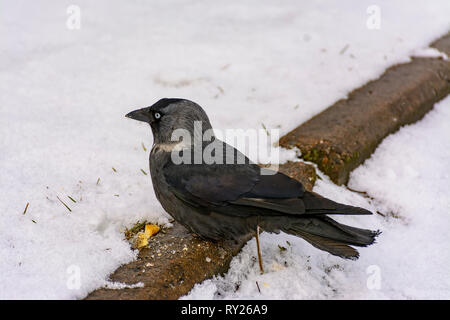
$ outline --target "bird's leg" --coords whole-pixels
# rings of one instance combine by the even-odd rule
[[[261,274],[265,273],[264,272],[263,266],[262,263],[262,258],[260,249],[259,236],[259,232],[260,228],[259,225],[257,225],[256,236],[257,252],[259,265]]]

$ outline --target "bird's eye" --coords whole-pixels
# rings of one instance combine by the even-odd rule
[[[158,112],[157,111],[154,115],[155,119],[160,119],[161,118],[161,114]]]

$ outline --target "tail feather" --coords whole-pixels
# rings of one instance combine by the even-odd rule
[[[376,238],[381,232],[378,230],[375,231],[371,230],[354,227],[342,224],[326,216],[323,216],[322,219],[332,225],[339,229],[346,234],[354,238],[354,241],[348,243],[357,246],[361,246],[365,247],[374,243]]]
[[[338,256],[342,258],[355,260],[359,258],[359,252],[355,249],[341,242],[335,241],[327,238],[314,235],[303,232],[298,232],[298,235],[315,247],[322,250],[326,251],[334,255]]]
[[[371,215],[372,213],[368,210],[362,208],[338,203],[331,200],[323,197],[313,192],[305,192],[302,199],[304,203],[306,214],[330,214],[353,215]]]
[[[378,231],[374,231],[348,226],[340,223],[326,216],[321,216],[312,218],[291,220],[290,223],[283,223],[280,229],[287,233],[301,237],[314,246],[320,249],[342,258],[355,259],[359,257],[358,251],[349,245],[364,247],[373,244],[376,237],[381,233]]]

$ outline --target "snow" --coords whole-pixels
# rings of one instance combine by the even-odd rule
[[[140,282],[131,285],[120,282],[106,282],[104,286],[105,288],[110,289],[118,290],[125,289],[142,288],[144,287],[144,283]]]
[[[137,256],[124,239],[122,230],[145,218],[153,223],[168,224],[168,216],[156,200],[148,173],[148,153],[153,141],[148,126],[123,118],[126,113],[136,108],[149,105],[162,97],[186,97],[204,106],[215,128],[279,128],[282,135],[364,83],[379,76],[388,66],[408,60],[416,48],[426,48],[431,41],[446,33],[449,28],[450,2],[437,0],[431,5],[418,1],[377,1],[380,11],[380,29],[367,28],[369,1],[324,1],[299,4],[295,1],[228,1],[211,5],[198,1],[76,1],[80,14],[80,29],[70,30],[67,25],[74,12],[73,1],[11,1],[2,1],[0,13],[0,36],[3,44],[0,50],[0,257],[0,298],[76,299],[105,284],[109,274],[122,264],[133,260]],[[333,260],[290,239],[299,264],[303,253],[307,252],[326,263]],[[317,187],[357,201],[365,201],[320,181]],[[285,283],[285,292],[304,292],[302,284],[297,290]],[[282,152],[280,162],[293,157],[295,152]],[[325,285],[319,274],[307,281]],[[240,257],[244,259],[253,245],[251,241]],[[263,240],[281,241],[271,235],[263,235]],[[331,271],[337,283],[342,276],[338,271]],[[265,252],[279,249],[265,246]],[[375,228],[371,220],[363,223]],[[70,212],[57,198],[71,208]]]
[[[322,180],[317,181],[314,191],[339,202],[361,206],[384,215],[352,217],[334,217],[342,223],[382,231],[375,244],[366,248],[359,248],[361,256],[356,262],[341,259],[324,252],[320,252],[301,239],[284,234],[277,235],[264,233],[260,236],[263,260],[266,273],[261,276],[256,258],[256,245],[254,239],[247,244],[239,255],[232,260],[230,269],[225,276],[213,278],[197,285],[184,299],[450,299],[450,279],[448,275],[450,260],[449,242],[450,214],[450,174],[448,170],[450,162],[450,96],[438,104],[420,121],[415,124],[403,127],[400,131],[387,137],[378,147],[372,157],[351,173],[349,189],[367,192],[367,196],[335,185],[321,173]],[[287,250],[281,251],[278,244]]]
[[[413,51],[411,55],[412,57],[429,58],[441,58],[444,60],[448,60],[448,56],[445,53],[438,50],[434,48],[429,47],[427,48],[423,48],[416,50]]]

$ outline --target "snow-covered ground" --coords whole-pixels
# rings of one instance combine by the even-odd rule
[[[387,137],[380,145],[369,160],[352,172],[349,184],[351,189],[367,192],[368,197],[335,185],[325,176],[318,180],[314,191],[337,201],[361,206],[382,214],[359,217],[337,217],[340,222],[355,226],[382,231],[375,245],[359,249],[361,256],[356,262],[341,259],[319,251],[301,239],[285,234],[278,235],[263,233],[260,238],[262,247],[262,255],[266,273],[260,276],[256,258],[256,245],[254,239],[247,244],[239,255],[232,260],[231,267],[227,274],[199,284],[184,298],[193,299],[306,299],[450,299],[450,234],[450,173],[448,169],[450,164],[450,97],[439,103],[418,123],[404,127],[398,132]],[[287,249],[282,252],[278,245]]]
[[[135,256],[120,231],[141,219],[165,224],[169,218],[155,199],[148,172],[148,150],[152,143],[150,131],[146,126],[124,118],[124,114],[138,107],[150,105],[162,97],[184,97],[196,101],[205,108],[214,126],[220,128],[279,128],[283,134],[346,95],[349,91],[378,76],[390,65],[408,60],[409,56],[449,30],[450,1],[377,1],[375,12],[370,1],[318,1],[302,3],[295,1],[225,1],[212,4],[201,1],[28,1],[1,1],[0,22],[0,185],[0,298],[81,298],[97,287],[104,285],[108,275],[121,264],[131,261]],[[321,296],[354,272],[362,271],[368,263],[380,265],[383,276],[398,263],[383,243],[390,243],[388,230],[400,230],[391,237],[402,237],[410,232],[403,219],[380,220],[375,217],[358,221],[359,225],[386,230],[378,246],[385,256],[384,260],[368,261],[371,249],[363,250],[360,262],[349,264],[336,261],[346,268],[342,271],[331,270],[326,281],[321,274],[299,272],[299,283],[278,281],[276,289],[266,281],[277,297]],[[292,250],[290,265],[305,263],[304,256],[307,252],[318,265],[336,260],[291,238]],[[347,197],[349,202],[365,204],[364,200],[324,181],[318,181],[317,191],[336,198]],[[283,240],[264,234],[264,254],[268,263],[278,247],[267,244]],[[250,253],[248,247],[234,262],[228,277],[241,272],[238,260]],[[377,194],[374,186],[366,186],[387,207],[391,194]],[[253,295],[253,282],[236,293]],[[365,188],[356,174],[352,180],[356,187]],[[438,249],[438,235],[429,233],[436,239],[428,243]],[[397,175],[406,170],[401,166],[391,169]],[[415,247],[407,246],[404,253],[415,254]],[[401,216],[414,213],[395,207]],[[428,276],[425,267],[434,264],[415,265]],[[380,11],[379,29],[370,29],[377,26],[377,7]],[[245,276],[250,280],[255,269],[249,269]],[[77,12],[80,18],[80,29],[69,29],[77,25]],[[279,276],[291,273],[288,268],[279,271]],[[438,288],[434,286],[429,290],[437,296]],[[420,293],[408,292],[409,296],[420,297]],[[58,197],[71,208],[71,212],[59,201]],[[427,164],[428,168],[435,171],[436,165]],[[435,208],[444,208],[445,200]],[[445,119],[438,117],[436,126]],[[441,141],[443,134],[433,138]],[[79,283],[73,279],[79,273]],[[426,245],[421,241],[412,245]]]

